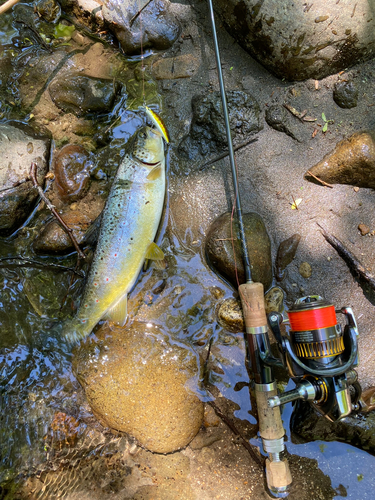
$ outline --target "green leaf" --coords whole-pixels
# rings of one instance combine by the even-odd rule
[[[70,39],[72,35],[75,30],[75,28],[72,24],[71,26],[60,23],[55,27],[54,34],[54,38],[65,38],[68,40]]]
[[[328,122],[325,122],[324,126],[323,127],[322,132],[325,133],[327,131],[328,127]]]
[[[325,114],[326,113],[322,113],[322,115],[321,115],[323,120],[325,121],[323,122],[327,122],[327,120]]]

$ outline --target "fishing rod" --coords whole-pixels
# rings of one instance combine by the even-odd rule
[[[244,318],[250,363],[254,378],[255,396],[258,414],[259,432],[264,450],[267,454],[265,468],[267,485],[270,495],[279,498],[288,496],[292,479],[287,459],[282,455],[285,448],[284,441],[284,430],[281,418],[280,405],[297,400],[307,401],[322,415],[331,421],[339,420],[361,409],[361,388],[357,380],[357,373],[353,368],[358,365],[357,326],[353,312],[349,306],[336,311],[334,306],[318,295],[307,296],[296,300],[287,313],[289,320],[290,328],[287,336],[281,334],[281,325],[284,320],[283,315],[273,311],[266,316],[263,284],[252,281],[251,268],[244,229],[236,166],[229,122],[229,116],[217,37],[212,0],[208,0],[217,68],[235,195],[236,210],[245,272],[246,283],[238,286]],[[285,367],[296,385],[295,389],[278,394],[276,381],[273,374],[273,367]],[[272,357],[268,332],[268,323],[273,333],[279,349],[279,358]],[[343,314],[346,323],[344,329],[337,320],[336,313]]]
[[[243,309],[250,360],[255,382],[255,391],[258,414],[259,430],[263,445],[264,451],[268,453],[266,461],[266,475],[268,490],[275,496],[285,496],[292,481],[288,463],[285,458],[281,458],[280,454],[284,451],[284,430],[279,406],[269,407],[267,398],[277,396],[277,385],[272,373],[272,368],[264,364],[259,354],[265,351],[269,351],[269,341],[267,333],[268,329],[264,298],[264,289],[262,283],[253,282],[249,256],[243,223],[241,203],[233,146],[231,135],[227,102],[220,57],[212,0],[208,0],[219,83],[231,166],[235,195],[236,209],[245,274],[246,282],[238,287]]]

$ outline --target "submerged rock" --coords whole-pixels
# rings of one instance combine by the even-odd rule
[[[192,102],[193,117],[189,133],[181,142],[178,149],[179,153],[186,158],[191,159],[195,158],[198,154],[204,156],[212,152],[223,150],[227,147],[227,139],[220,92],[215,91],[207,95],[197,95],[193,97]],[[263,127],[260,121],[260,108],[258,103],[252,95],[239,91],[227,91],[227,98],[230,126],[234,140],[238,137],[246,138],[252,133],[260,131]]]
[[[103,425],[112,429],[123,431],[135,437],[143,447],[158,453],[169,453],[185,447],[197,433],[203,421],[203,404],[194,392],[198,376],[197,357],[190,348],[175,343],[157,327],[147,323],[135,322],[124,328],[111,326],[106,323],[96,333],[97,340],[89,339],[76,350],[73,363],[74,370],[79,381],[85,390],[88,401],[95,415]]]
[[[231,229],[231,213],[224,213],[213,222],[208,232],[205,245],[206,255],[211,266],[221,275],[230,282],[237,288],[238,286],[236,275],[237,270],[238,279],[240,284],[245,283],[245,278],[239,234],[238,226],[235,220],[233,220],[233,229]],[[254,213],[243,214],[243,220],[251,267],[253,281],[263,283],[265,290],[269,288],[272,282],[271,246],[269,237],[262,219],[258,214]],[[234,242],[231,236],[233,232]]]
[[[265,306],[266,314],[273,312],[277,312],[281,313],[284,308],[284,294],[283,290],[279,287],[272,287],[265,295]]]
[[[60,198],[64,201],[75,201],[83,197],[86,193],[90,186],[90,172],[93,168],[93,164],[91,156],[82,145],[66,145],[54,156],[54,164],[55,184]]]
[[[153,48],[159,50],[165,50],[172,46],[179,34],[180,30],[179,24],[169,9],[169,2],[165,0],[154,0],[143,9],[140,15],[137,15],[140,9],[140,5],[138,0],[132,0],[125,2],[117,0],[104,0],[102,10],[103,17],[110,25],[111,29],[115,34],[124,52],[129,55],[140,53],[142,49]]]
[[[48,162],[50,150],[50,140],[47,133],[40,133],[20,123],[15,122],[0,124],[0,155],[2,160],[0,170],[0,233],[8,234],[22,224],[29,214],[38,197],[37,192],[29,178],[31,163],[37,163],[37,178],[40,185],[44,185],[44,177],[48,171]]]
[[[313,2],[296,2],[292,0],[241,0],[217,0],[215,6],[228,30],[238,43],[262,64],[279,77],[291,80],[304,80],[310,78],[320,79],[328,75],[336,73],[358,63],[359,61],[371,59],[375,53],[375,20],[369,0],[359,0],[352,4],[333,1],[317,0]]]
[[[281,281],[284,277],[284,271],[287,266],[291,263],[295,256],[301,237],[297,232],[289,238],[281,242],[278,249],[277,253],[276,262],[276,280]]]
[[[53,219],[45,225],[43,229],[34,241],[33,246],[34,251],[38,254],[63,254],[68,252],[74,250],[74,246],[68,234],[55,219]],[[85,237],[87,231],[93,222],[91,218],[84,214],[77,211],[68,211],[68,212],[60,214],[62,218],[67,225],[73,232],[73,234],[78,244],[82,243]]]
[[[50,96],[56,106],[65,112],[73,113],[77,116],[82,116],[91,113],[105,113],[110,111],[114,104],[117,93],[118,94],[120,87],[119,83],[108,79],[101,79],[78,75],[70,75],[69,79],[61,78],[58,76],[51,82],[48,88]]]
[[[230,298],[222,302],[218,310],[218,317],[220,324],[229,330],[233,332],[245,332],[244,319],[242,310],[241,301],[234,298]]]
[[[340,141],[332,152],[327,155],[317,164],[309,169],[311,173],[327,183],[334,184],[348,184],[360,187],[375,188],[375,131],[371,130],[361,132],[357,132],[347,139]],[[317,182],[306,172],[305,178],[313,182]]]
[[[371,453],[375,453],[375,413],[371,412],[365,415],[359,414],[358,415],[352,414],[341,421],[331,422],[319,414],[308,404],[298,402],[292,416],[291,423],[292,431],[305,441],[313,441],[317,440],[326,441],[341,441],[358,447]]]

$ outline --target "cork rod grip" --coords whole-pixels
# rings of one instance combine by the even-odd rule
[[[241,300],[246,328],[254,328],[267,326],[267,319],[265,310],[264,293],[264,288],[262,283],[247,283],[239,286],[239,292]]]

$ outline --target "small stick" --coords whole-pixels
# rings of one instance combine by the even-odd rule
[[[230,429],[233,433],[241,438],[241,442],[243,446],[244,446],[258,466],[263,470],[262,462],[260,458],[255,451],[256,448],[252,446],[238,430],[235,425],[220,409],[212,400],[207,403],[213,408],[215,412],[223,421]]]
[[[328,183],[327,183],[316,176],[309,170],[306,172],[323,185],[330,188],[333,188],[334,186]]]
[[[5,12],[15,5],[15,4],[19,2],[21,0],[7,0],[2,6],[1,4],[0,10],[0,14],[4,13]]]
[[[334,236],[330,234],[318,223],[316,224],[321,228],[323,236],[326,240],[337,252],[350,267],[368,283],[373,290],[375,290],[375,278],[361,262],[343,245],[343,243]]]
[[[148,0],[144,6],[130,19],[129,23],[129,27],[133,27],[132,26],[134,22],[144,9],[150,4],[152,0]]]
[[[221,154],[215,157],[207,162],[202,166],[198,170],[201,171],[212,164],[230,155],[228,149]],[[255,138],[251,138],[244,141],[233,148],[235,152],[251,143],[255,142],[259,139]]]
[[[85,259],[86,257],[80,248],[74,236],[72,229],[68,227],[44,193],[43,190],[39,184],[36,176],[37,164],[32,161],[30,171],[30,176],[34,186],[37,190],[41,198],[45,203],[48,208],[53,214],[57,220],[69,236],[78,254],[79,258]]]

